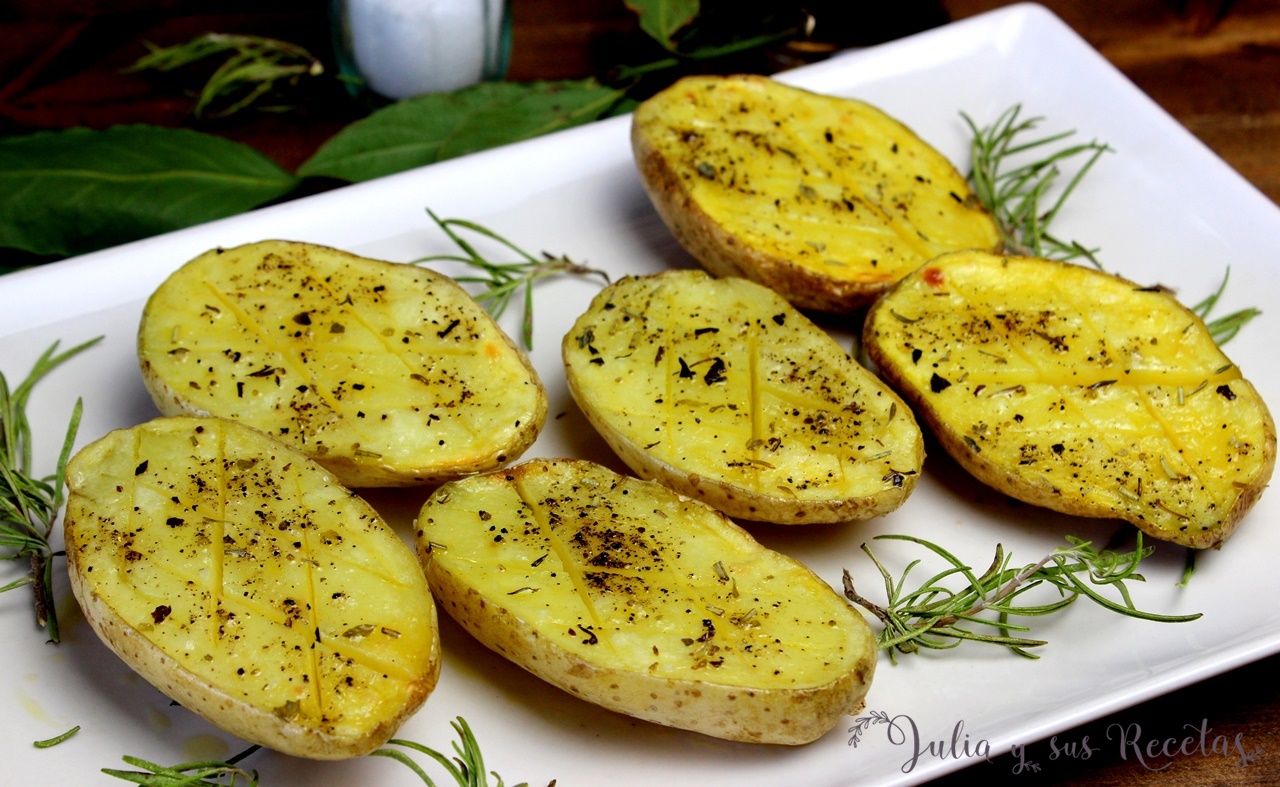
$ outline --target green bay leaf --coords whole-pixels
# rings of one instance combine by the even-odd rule
[[[325,144],[299,170],[299,175],[330,177],[355,182],[363,181],[596,120],[621,98],[621,92],[589,80],[580,81],[527,83],[487,82],[450,93],[431,94],[395,103],[343,129]]]
[[[83,253],[243,212],[290,192],[298,180],[255,149],[226,139],[189,130],[135,125],[96,131],[79,128],[0,139],[0,246],[51,256]]]
[[[673,36],[681,29],[690,23],[700,12],[700,0],[626,0],[625,5],[639,16],[641,29],[667,49],[674,49]]]

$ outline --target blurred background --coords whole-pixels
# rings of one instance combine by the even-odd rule
[[[335,76],[329,4],[318,0],[6,0],[0,3],[0,136],[79,126],[99,129],[118,124],[140,123],[197,128],[252,145],[292,172],[340,128],[371,111],[368,104],[352,98]],[[1280,4],[1272,0],[1048,0],[1045,4],[1136,83],[1273,200],[1280,199],[1280,19]],[[734,26],[723,18],[768,20],[761,27],[779,31],[810,22],[812,30],[746,54],[695,64],[705,70],[776,71],[816,59],[845,48],[872,45],[1005,5],[997,0],[821,0],[782,2],[707,0],[702,3],[702,28],[713,33]],[[516,0],[511,5],[510,81],[608,78],[621,66],[649,62],[668,54],[640,29],[639,16],[622,0]],[[209,32],[261,36],[300,45],[323,63],[325,78],[304,79],[281,93],[274,111],[239,111],[225,118],[193,116],[194,95],[213,68],[211,61],[171,72],[125,71],[148,53],[147,42],[162,47],[177,45]]]

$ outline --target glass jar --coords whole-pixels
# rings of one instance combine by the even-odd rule
[[[389,99],[397,100],[428,93],[453,91],[482,81],[501,79],[506,71],[510,45],[510,0],[331,0],[335,48],[341,72],[351,79],[353,93],[365,89]]]

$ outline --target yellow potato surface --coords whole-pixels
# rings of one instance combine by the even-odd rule
[[[962,252],[938,258],[904,280],[874,306],[865,324],[864,341],[871,358],[931,427],[947,450],[978,479],[1016,498],[1071,514],[1125,519],[1154,537],[1197,548],[1220,546],[1261,494],[1275,466],[1276,427],[1260,395],[1215,343],[1200,319],[1159,288],[1143,287],[1090,268],[1047,260]]]
[[[621,279],[600,293],[566,336],[562,347],[570,390],[589,419],[619,456],[642,477],[658,480],[735,518],[794,524],[849,521],[881,515],[899,507],[914,488],[924,459],[923,438],[908,408],[891,389],[856,363],[834,339],[769,289],[741,278],[716,279],[701,271],[670,271],[653,277]]]
[[[730,740],[792,744],[813,741],[861,705],[875,669],[876,646],[868,624],[832,588],[798,562],[767,549],[719,513],[658,484],[629,478],[582,460],[534,460],[508,469],[443,485],[425,504],[418,519],[418,550],[441,606],[484,644],[538,676],[583,699],[637,717]]]
[[[816,94],[756,76],[697,76],[686,78],[641,104],[633,117],[632,146],[642,181],[659,213],[682,245],[712,273],[747,277],[773,288],[801,308],[846,312],[871,301],[887,286],[938,254],[963,249],[999,250],[1001,242],[996,226],[953,164],[908,128],[879,109],[858,100]]]
[[[139,332],[138,351],[144,380],[162,414],[215,415],[251,425],[302,451],[335,473],[348,486],[407,486],[431,484],[500,466],[518,457],[535,439],[545,419],[547,399],[530,362],[474,300],[452,280],[424,268],[372,260],[312,244],[268,241],[204,253],[175,272],[148,300]]]
[[[440,659],[434,603],[414,554],[367,504],[302,455],[252,429],[221,420],[181,417],[158,419],[130,429],[115,431],[80,451],[67,466],[69,496],[65,530],[71,585],[90,623],[101,638],[137,672],[182,705],[243,739],[297,756],[331,759],[360,756],[380,746],[423,702],[436,683]]]

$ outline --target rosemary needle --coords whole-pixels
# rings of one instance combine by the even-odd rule
[[[50,748],[64,742],[74,736],[81,728],[78,724],[64,732],[51,738],[33,742],[34,748]]]
[[[523,289],[524,313],[522,324],[522,338],[526,349],[532,349],[533,315],[532,287],[535,281],[563,273],[579,275],[599,275],[607,283],[609,279],[607,273],[572,261],[567,256],[556,256],[544,253],[542,257],[536,257],[484,226],[462,219],[441,219],[428,208],[427,213],[435,223],[459,248],[461,254],[445,254],[428,256],[414,260],[414,264],[443,261],[463,263],[481,271],[483,275],[454,277],[457,282],[484,284],[487,289],[475,296],[477,300],[486,305],[495,318],[500,317],[516,293]],[[522,258],[515,262],[499,263],[488,260],[469,242],[458,233],[459,228],[499,243]]]
[[[1217,344],[1224,345],[1234,337],[1250,321],[1262,313],[1252,306],[1212,320],[1208,319],[1224,291],[1229,280],[1231,267],[1227,267],[1221,283],[1216,291],[1190,309],[1205,321],[1207,329]]]
[[[0,372],[0,548],[4,559],[29,561],[30,571],[27,576],[0,587],[0,593],[29,585],[33,590],[37,625],[45,629],[50,642],[59,642],[59,632],[52,587],[53,577],[52,558],[56,555],[49,542],[64,495],[64,472],[78,428],[83,405],[78,399],[72,412],[55,472],[52,476],[41,478],[33,477],[31,432],[26,410],[33,386],[61,364],[99,341],[99,337],[59,353],[57,341],[39,357],[28,375],[16,388],[10,389],[4,375]]]
[[[141,770],[102,769],[103,774],[145,787],[257,787],[259,780],[257,771],[246,771],[235,765],[242,759],[259,750],[260,746],[254,745],[227,761],[200,761],[184,763],[173,766],[165,766],[127,755],[122,758],[125,763]]]
[[[1151,553],[1139,537],[1134,551],[1123,553],[1108,549],[1098,551],[1088,542],[1068,536],[1071,546],[1056,549],[1035,563],[1014,568],[1010,556],[997,544],[992,564],[981,575],[944,548],[930,541],[906,535],[885,535],[876,538],[915,542],[946,562],[949,567],[925,580],[917,589],[908,590],[907,580],[920,561],[910,563],[897,581],[865,543],[862,547],[884,578],[887,606],[876,605],[857,593],[848,570],[844,572],[845,597],[874,614],[885,626],[878,636],[879,648],[889,650],[892,659],[899,653],[913,653],[925,649],[950,649],[968,640],[1006,647],[1024,657],[1039,658],[1027,650],[1047,643],[1027,637],[1028,627],[1010,622],[1010,617],[1044,616],[1062,610],[1082,596],[1113,612],[1155,622],[1185,622],[1199,619],[1200,615],[1162,615],[1139,610],[1133,603],[1125,581],[1144,581],[1137,570],[1142,559]],[[1040,585],[1054,588],[1057,598],[1040,604],[1023,604],[1018,598]],[[1120,599],[1108,598],[1098,590],[1110,587]]]
[[[425,755],[443,766],[459,787],[489,787],[482,754],[478,743],[471,729],[465,720],[460,715],[452,724],[461,741],[453,744],[456,756],[452,761],[441,753],[415,742],[398,739],[387,741],[391,745],[406,748]],[[384,747],[372,752],[373,756],[387,757],[400,762],[415,772],[428,787],[435,786],[424,770],[404,752]],[[489,772],[496,780],[496,787],[505,787],[502,778],[497,773]],[[527,783],[522,783],[514,787],[528,787]]]

